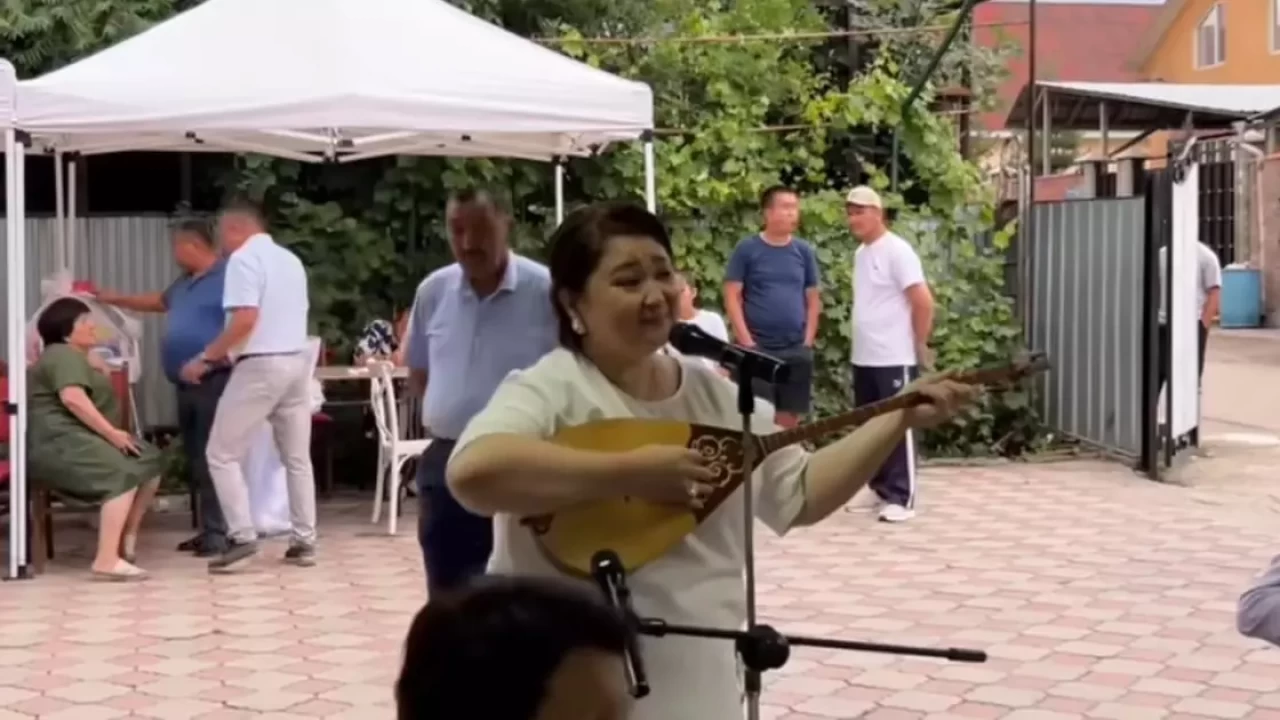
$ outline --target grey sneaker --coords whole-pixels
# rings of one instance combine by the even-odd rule
[[[313,567],[316,563],[316,552],[313,545],[295,541],[290,543],[290,545],[284,556],[285,562],[302,567]]]
[[[209,572],[215,574],[229,574],[238,572],[246,568],[259,551],[256,542],[243,543],[237,542],[231,542],[223,553],[209,562],[208,567]]]

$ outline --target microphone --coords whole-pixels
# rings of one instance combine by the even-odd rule
[[[614,551],[606,549],[595,553],[591,560],[591,575],[613,608],[621,613],[629,627],[634,628],[640,624],[631,604],[631,594],[626,584],[624,567],[620,558]],[[637,699],[647,696],[650,690],[636,634],[629,631],[626,643],[626,680],[630,694]]]
[[[680,353],[709,359],[735,373],[739,383],[748,383],[753,379],[759,379],[772,384],[786,383],[789,375],[789,368],[786,362],[765,354],[718,339],[692,323],[676,323],[670,332],[669,342]]]

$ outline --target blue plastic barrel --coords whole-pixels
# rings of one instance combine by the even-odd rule
[[[1261,275],[1259,270],[1247,268],[1233,268],[1229,267],[1222,270],[1222,278],[1220,312],[1220,327],[1225,328],[1256,328],[1260,326],[1262,317]]]

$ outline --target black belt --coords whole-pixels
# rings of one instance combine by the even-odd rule
[[[251,353],[241,355],[235,360],[236,364],[245,360],[257,358],[270,357],[282,357],[300,355],[304,351],[298,350],[299,351],[275,352]]]
[[[206,379],[228,374],[231,372],[232,368],[230,364],[211,364],[206,366],[206,371],[202,378],[202,381]],[[196,387],[199,383],[194,384],[179,380],[178,385],[181,387]]]

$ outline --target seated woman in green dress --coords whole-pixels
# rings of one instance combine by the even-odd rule
[[[119,403],[105,364],[89,351],[99,343],[88,305],[70,297],[52,302],[37,319],[37,331],[45,347],[29,372],[29,474],[32,482],[71,502],[101,506],[98,545],[92,569],[94,579],[117,581],[141,580],[147,574],[133,563],[140,524],[158,488],[162,462],[160,452],[113,424],[120,416]]]

